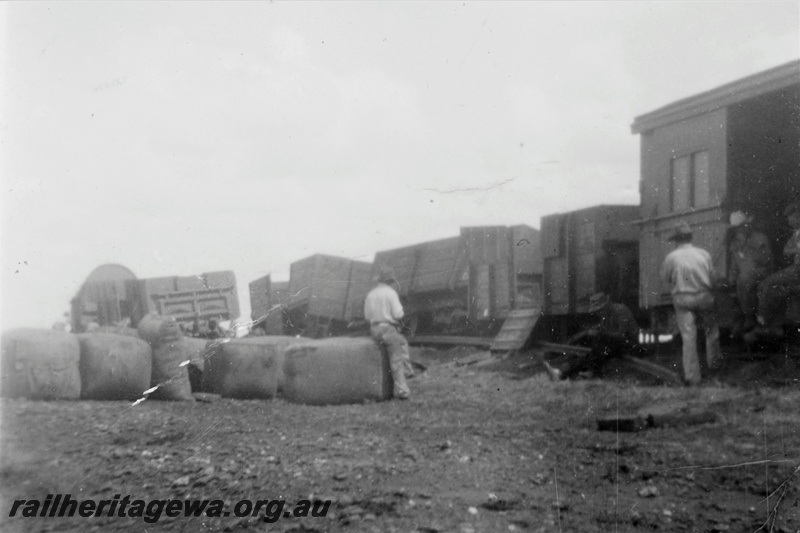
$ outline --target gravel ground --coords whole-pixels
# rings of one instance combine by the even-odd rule
[[[384,532],[617,531],[732,532],[755,531],[797,532],[800,528],[800,421],[799,352],[746,354],[728,350],[725,367],[700,388],[669,387],[611,364],[606,379],[551,383],[541,369],[541,354],[532,351],[498,362],[465,350],[413,349],[412,357],[428,368],[411,381],[412,400],[317,408],[281,401],[243,401],[211,398],[211,402],[40,402],[3,399],[0,474],[0,531],[173,531]],[[156,523],[129,516],[26,518],[8,516],[14,499],[45,501],[48,494],[68,494],[74,499],[114,500],[195,499],[223,500],[222,516],[169,517],[163,512]],[[271,524],[258,517],[235,517],[234,503],[243,500],[287,500],[285,510],[305,499],[331,502],[325,517],[282,517]],[[672,427],[650,427],[637,432],[598,431],[598,419],[677,413]],[[653,359],[675,368],[679,359],[674,350],[662,349]],[[692,414],[712,413],[712,420],[690,424]],[[465,357],[477,362],[461,366]]]

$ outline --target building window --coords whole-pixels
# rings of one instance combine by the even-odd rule
[[[709,162],[708,151],[699,151],[672,159],[671,164],[671,180],[670,185],[671,211],[679,211],[709,205],[710,199],[709,168]]]
[[[709,156],[708,151],[695,152],[691,155],[692,163],[693,195],[693,207],[702,207],[710,204],[710,190],[709,163]]]

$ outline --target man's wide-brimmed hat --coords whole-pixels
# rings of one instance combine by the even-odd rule
[[[588,313],[594,313],[600,311],[608,305],[610,301],[610,296],[602,292],[593,294],[590,298],[589,303]]]
[[[680,240],[693,235],[692,229],[688,223],[684,221],[680,221],[674,228],[672,233],[669,238],[670,241]]]
[[[377,280],[378,282],[389,283],[396,281],[395,273],[393,268],[389,266],[384,266],[379,269]]]

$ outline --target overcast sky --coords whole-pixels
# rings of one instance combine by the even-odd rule
[[[457,235],[460,226],[526,224],[538,228],[541,215],[601,204],[638,204],[639,138],[629,132],[633,118],[674,101],[799,58],[799,2],[281,2],[1,2],[0,168],[2,201],[2,327],[48,327],[60,319],[88,274],[101,263],[121,263],[141,278],[233,270],[237,277],[243,318],[249,318],[248,283],[271,272],[274,280],[288,280],[289,263],[319,252],[371,261],[376,251]]]

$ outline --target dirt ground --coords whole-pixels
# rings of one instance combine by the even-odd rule
[[[646,531],[691,532],[800,531],[800,350],[782,348],[772,353],[745,353],[728,348],[725,367],[698,388],[667,386],[618,364],[607,367],[607,378],[553,383],[542,371],[541,352],[531,351],[500,361],[463,349],[413,348],[412,357],[428,367],[411,381],[412,400],[317,408],[283,402],[216,399],[209,402],[42,402],[3,399],[0,474],[0,531],[103,531],[454,532],[549,531],[567,532]],[[78,499],[111,500],[116,495],[142,499],[224,499],[229,516],[160,518],[156,524],[132,517],[9,518],[13,499],[40,499],[59,493]],[[283,518],[271,524],[252,517],[238,518],[230,511],[237,500],[284,499],[290,504],[306,498],[333,501],[325,517]],[[637,432],[598,431],[598,419],[679,413],[672,427],[649,427]],[[665,345],[651,359],[680,370],[675,345]],[[711,413],[713,418],[689,425],[691,414]]]

